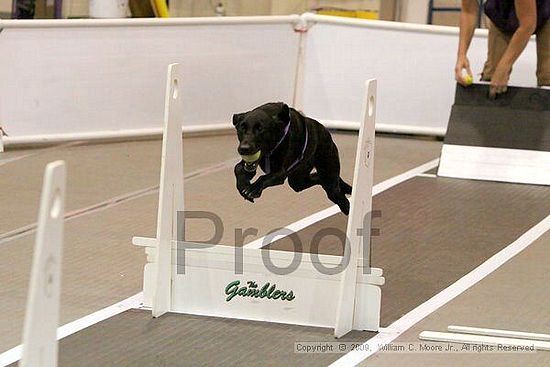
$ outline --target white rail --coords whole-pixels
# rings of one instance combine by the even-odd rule
[[[27,20],[0,20],[0,28],[25,28],[29,29],[36,28],[77,28],[84,27],[88,28],[93,27],[158,27],[181,26],[211,25],[244,24],[290,24],[299,23],[302,18],[298,15],[290,15],[286,16],[249,16],[227,17],[205,17],[183,18],[137,18],[115,19],[49,19]]]

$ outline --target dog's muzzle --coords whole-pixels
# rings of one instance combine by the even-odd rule
[[[245,162],[244,165],[244,170],[250,173],[256,172],[258,164],[258,160],[254,162]]]

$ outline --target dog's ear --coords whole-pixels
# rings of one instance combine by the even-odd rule
[[[243,120],[246,114],[247,113],[238,113],[233,115],[233,125],[236,126]]]
[[[290,110],[287,104],[283,103],[281,103],[281,108],[279,114],[278,112],[278,117],[281,121],[288,122],[290,119]]]

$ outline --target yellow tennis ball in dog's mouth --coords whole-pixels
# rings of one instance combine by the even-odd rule
[[[257,161],[258,160],[259,160],[261,153],[261,151],[259,151],[254,154],[250,155],[241,155],[242,160],[247,163],[252,163]]]
[[[472,75],[466,74],[468,75],[463,76],[463,80],[466,85],[468,86],[472,84],[473,83],[473,79]]]

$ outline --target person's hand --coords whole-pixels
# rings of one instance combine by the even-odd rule
[[[465,56],[460,56],[457,58],[457,62],[455,68],[455,78],[457,82],[463,86],[468,86],[469,84],[464,80],[463,75],[463,70],[467,70],[466,71],[468,75],[472,75],[468,58]]]
[[[498,94],[506,93],[509,79],[509,74],[510,68],[505,65],[499,64],[495,70],[495,71],[491,78],[490,86],[489,97],[493,99],[497,97]]]

